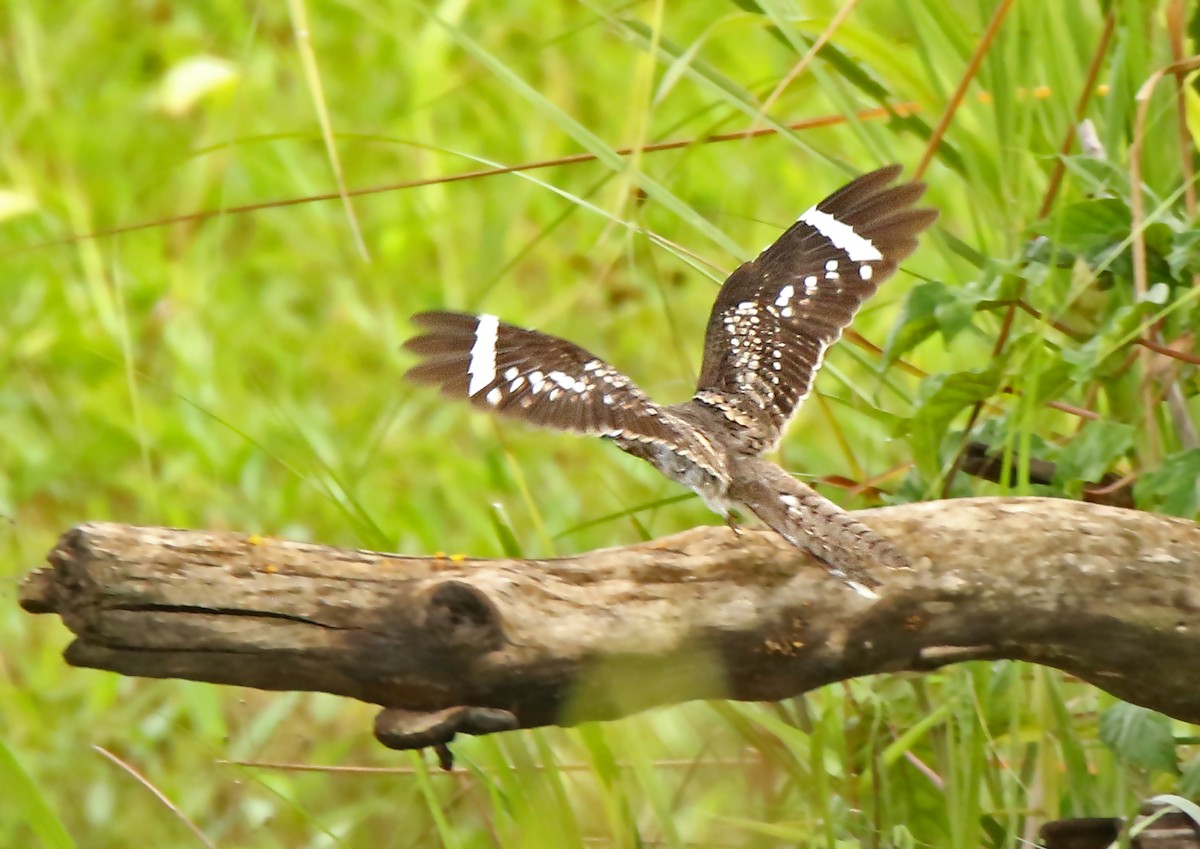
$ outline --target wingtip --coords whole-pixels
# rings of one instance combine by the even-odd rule
[[[426,310],[411,315],[409,319],[411,323],[420,327],[435,327],[446,322],[449,319],[453,319],[463,317],[471,317],[466,314],[452,311],[440,310]]]
[[[881,167],[874,172],[870,172],[867,176],[878,175],[882,178],[884,182],[891,182],[898,178],[903,172],[903,165],[899,163],[892,163]]]
[[[425,326],[437,316],[441,314],[441,311],[431,310],[426,310],[411,315],[409,318],[410,323],[419,326]]]

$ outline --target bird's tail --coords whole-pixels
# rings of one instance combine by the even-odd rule
[[[911,569],[911,564],[907,556],[884,537],[808,486],[796,480],[775,464],[759,459],[739,463],[728,491],[729,498],[742,504],[792,544],[805,550],[821,562],[830,573],[844,581],[863,596],[877,598],[875,589],[882,584],[871,572],[872,567],[879,566],[889,569]]]

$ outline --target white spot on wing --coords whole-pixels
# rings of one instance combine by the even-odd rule
[[[812,207],[800,216],[799,220],[813,227],[822,235],[847,254],[852,261],[857,262],[877,261],[883,258],[871,240],[860,236],[851,226],[840,221],[831,215]]]
[[[486,394],[485,399],[490,405],[495,406],[499,403],[503,396],[503,395],[499,387],[495,387]]]
[[[561,371],[556,370],[548,373],[547,377],[563,389],[572,389],[575,383],[575,378]]]
[[[498,317],[482,313],[478,318],[474,343],[470,352],[468,371],[470,378],[468,389],[469,396],[474,396],[495,379],[495,364],[496,344],[499,322]]]

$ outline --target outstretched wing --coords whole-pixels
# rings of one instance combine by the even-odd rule
[[[716,299],[706,331],[704,357],[695,400],[719,410],[731,423],[746,429],[748,441],[766,451],[775,445],[796,409],[808,393],[828,347],[836,342],[861,305],[916,247],[918,234],[936,219],[936,210],[912,208],[926,188],[918,182],[890,186],[902,170],[895,164],[858,178],[802,214],[795,224],[753,261],[740,266],[726,281]]]
[[[445,396],[469,400],[474,406],[545,427],[612,438],[624,449],[649,460],[646,450],[665,448],[695,461],[716,474],[719,461],[692,428],[649,399],[629,378],[577,345],[557,337],[509,325],[490,315],[473,315],[449,312],[424,312],[411,319],[425,332],[405,342],[405,348],[421,356],[423,361],[409,370],[405,377],[417,382],[438,385]]]

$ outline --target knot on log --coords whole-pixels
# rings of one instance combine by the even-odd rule
[[[424,625],[433,631],[447,646],[468,649],[473,653],[482,654],[500,648],[505,641],[500,614],[495,604],[480,590],[463,581],[457,580],[447,580],[434,586],[430,592],[427,602]]]

